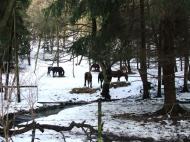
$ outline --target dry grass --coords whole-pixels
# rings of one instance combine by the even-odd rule
[[[70,91],[71,95],[73,93],[78,93],[76,94],[83,93],[90,93],[90,94],[94,93],[98,90],[100,90],[100,88],[92,88],[84,87],[82,88],[74,88]]]

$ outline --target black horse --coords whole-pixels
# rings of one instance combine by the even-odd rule
[[[126,80],[127,81],[128,81],[128,77],[127,73],[124,73],[120,70],[116,71],[111,71],[111,74],[106,76],[110,77],[109,78],[111,82],[112,77],[118,77],[118,80],[116,81],[120,81],[120,77],[124,76]],[[102,89],[102,83],[104,79],[103,73],[101,71],[98,76],[98,84],[100,79],[100,81],[101,85],[100,85]]]
[[[90,72],[86,72],[84,75],[84,86],[86,86],[86,80],[88,84],[88,88],[90,84],[91,89],[92,87],[92,74]]]
[[[100,72],[98,75],[98,84],[100,80],[100,85],[102,89],[102,83],[104,79],[103,72]]]
[[[92,71],[92,68],[96,68],[94,69],[99,72],[100,71],[100,67],[99,64],[93,64],[92,66],[91,64],[90,71]]]
[[[58,71],[59,77],[60,77],[64,76],[65,72],[63,68],[61,67],[48,67],[48,71],[47,74],[50,74],[51,71],[53,71],[53,77],[55,77],[55,72],[57,74]]]

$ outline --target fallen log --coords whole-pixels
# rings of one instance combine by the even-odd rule
[[[88,124],[85,124],[86,121],[84,121],[81,123],[75,123],[73,120],[68,127],[64,126],[60,126],[45,124],[41,124],[34,122],[33,122],[29,124],[24,125],[20,125],[14,126],[18,128],[18,129],[13,130],[9,130],[9,134],[12,135],[16,135],[21,134],[34,129],[35,127],[35,129],[39,129],[42,133],[46,130],[44,129],[53,130],[57,132],[68,131],[69,131],[73,129],[75,127],[84,129],[82,128],[88,128],[90,131],[90,133],[97,133],[97,130],[93,128],[95,127]],[[4,128],[0,128],[0,135],[3,136],[4,136],[3,129]]]

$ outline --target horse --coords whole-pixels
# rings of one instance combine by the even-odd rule
[[[124,73],[120,70],[116,71],[111,71],[111,74],[110,75],[106,75],[110,77],[110,79],[112,79],[112,77],[118,77],[118,80],[116,81],[120,82],[120,77],[124,76],[126,80],[127,81],[128,81],[128,77],[127,73]],[[100,79],[100,83],[101,85],[100,85],[102,89],[102,84],[102,83],[104,79],[103,73],[101,71],[98,75],[98,84]],[[110,80],[110,81],[111,81],[111,80]]]
[[[90,71],[92,71],[92,68],[96,68],[94,69],[97,70],[99,72],[100,71],[100,67],[99,64],[92,64],[90,68]]]
[[[100,84],[101,88],[102,88],[102,83],[104,79],[103,72],[100,72],[98,75],[98,84],[100,80],[100,82],[101,86]]]
[[[124,76],[126,80],[127,81],[128,81],[128,77],[127,73],[124,73],[120,70],[116,70],[118,71],[111,71],[111,77],[118,77],[118,80],[116,81],[120,82],[120,77]],[[108,74],[108,76],[109,76],[109,75]]]
[[[63,68],[61,67],[48,67],[48,71],[47,74],[50,74],[51,71],[53,71],[53,77],[55,77],[55,73],[59,72],[58,73],[60,78],[61,77],[64,76],[65,72]]]
[[[92,87],[92,74],[90,72],[86,72],[84,75],[84,86],[86,86],[86,80],[88,84],[88,88],[90,84],[91,89]]]

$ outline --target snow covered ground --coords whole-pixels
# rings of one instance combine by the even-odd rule
[[[142,88],[142,83],[136,68],[136,64],[132,64],[132,71],[137,74],[130,74],[129,77],[130,86],[117,88],[111,88],[110,91],[111,99],[120,99],[116,101],[104,102],[102,104],[102,121],[104,122],[103,129],[103,134],[112,134],[117,136],[147,138],[152,138],[152,141],[175,141],[187,138],[190,140],[190,121],[184,120],[180,120],[175,126],[170,120],[166,120],[158,122],[148,121],[142,116],[142,120],[133,119],[133,116],[139,115],[144,113],[153,112],[163,107],[163,98],[153,98],[156,94],[156,90],[151,90],[151,99],[145,100],[141,100],[142,96],[140,92]],[[40,49],[40,53],[35,72],[34,73],[35,64],[36,46],[35,44],[32,53],[32,57],[31,66],[28,66],[26,60],[20,65],[24,68],[20,74],[20,85],[37,85],[39,88],[21,88],[21,103],[17,103],[14,95],[11,96],[11,102],[4,101],[1,96],[1,114],[5,114],[7,112],[16,112],[22,110],[27,110],[32,108],[47,107],[42,102],[79,102],[81,101],[90,102],[101,98],[101,91],[91,94],[84,93],[82,94],[74,94],[68,93],[74,88],[80,88],[84,87],[84,73],[89,71],[89,65],[87,60],[83,60],[80,65],[74,66],[74,78],[73,75],[73,61],[59,64],[65,69],[65,77],[52,77],[47,75],[47,68],[52,62],[43,60],[43,56],[42,49]],[[41,124],[48,124],[62,126],[68,126],[73,120],[77,123],[81,123],[86,120],[85,124],[91,124],[97,130],[98,118],[98,105],[96,101],[94,103],[66,108],[55,114],[50,115],[46,117],[37,118],[36,121]],[[38,130],[37,129],[35,142],[59,142],[64,141],[62,134],[51,130],[47,130],[43,133]],[[63,132],[66,142],[88,142],[87,137],[81,128],[75,128],[70,131]],[[32,132],[30,131],[25,133],[11,137],[12,141],[17,142],[23,141],[26,142],[30,142]],[[92,87],[95,88],[101,87],[98,83],[98,72],[92,72],[93,77],[92,82]],[[177,93],[177,99],[182,101],[190,99],[190,93]],[[182,86],[183,82],[183,78],[176,78],[176,87]],[[130,117],[124,119],[116,116],[122,114],[131,114]],[[149,78],[153,85],[157,85],[157,80],[154,78]],[[186,109],[190,110],[189,104],[180,104]],[[151,74],[156,74],[155,68],[148,71]],[[118,65],[116,65],[111,69],[118,70]],[[175,73],[178,75],[183,75],[183,71]],[[50,56],[46,53],[44,57],[46,58]],[[112,78],[112,82],[117,80],[116,78]],[[125,81],[123,76],[120,81]],[[74,64],[77,62],[77,58],[75,58]],[[3,142],[5,138],[0,138]],[[13,79],[13,75],[12,75],[10,80]],[[93,141],[97,141],[94,137]],[[5,75],[2,76],[5,80]],[[9,106],[7,111],[7,104]],[[70,57],[65,57],[66,59]]]

